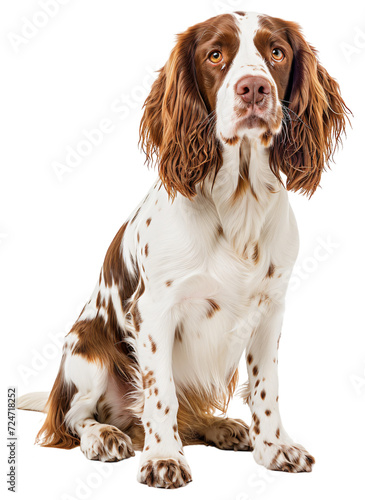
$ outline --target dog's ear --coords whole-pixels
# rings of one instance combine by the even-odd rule
[[[195,25],[180,35],[167,63],[161,70],[144,105],[144,112],[140,127],[140,143],[147,156],[147,163],[151,164],[156,160],[160,177],[170,197],[174,198],[177,192],[189,198],[193,197],[196,193],[196,185],[204,180],[209,172],[216,172],[222,162],[222,157],[219,144],[214,132],[206,105],[200,93],[196,77],[195,52],[199,30],[199,25]]]
[[[314,193],[319,184],[322,172],[328,164],[337,146],[341,141],[341,135],[344,131],[349,111],[342,98],[338,84],[319,63],[317,57],[315,49],[307,43],[300,31],[299,26],[294,23],[288,23],[287,30],[287,35],[293,50],[294,55],[291,73],[291,79],[283,105],[284,121],[281,133],[275,138],[270,153],[270,167],[278,178],[281,170],[286,176],[286,188],[293,191],[299,191],[310,196]]]

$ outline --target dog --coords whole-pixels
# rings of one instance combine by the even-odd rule
[[[315,49],[306,42],[297,23],[254,13],[236,13],[220,15],[191,27],[179,36],[166,65],[160,70],[145,103],[140,129],[140,142],[148,164],[158,166],[158,180],[116,235],[107,252],[95,290],[65,340],[60,368],[50,394],[34,393],[19,398],[18,407],[48,413],[36,440],[43,446],[69,449],[79,445],[86,458],[110,462],[125,459],[142,450],[137,480],[153,487],[174,488],[186,485],[192,477],[182,446],[199,443],[230,450],[251,450],[257,463],[269,469],[290,472],[310,472],[315,459],[300,445],[294,443],[284,429],[279,412],[277,363],[286,289],[298,251],[298,229],[288,198],[288,189],[312,197],[345,129],[349,112],[341,96],[339,86],[318,61]],[[239,392],[252,411],[252,422],[249,427],[241,420],[224,417],[238,381],[238,365],[245,352],[249,380]]]

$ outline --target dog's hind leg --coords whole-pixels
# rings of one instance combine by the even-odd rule
[[[81,450],[87,458],[94,460],[109,461],[117,461],[135,455],[130,437],[114,426],[98,422],[96,418],[98,402],[106,392],[108,380],[108,370],[100,360],[92,361],[78,354],[73,354],[66,341],[64,353],[59,372],[47,403],[47,418],[38,436],[41,445],[54,447],[71,448],[80,443]]]
[[[80,438],[80,449],[88,459],[104,461],[117,461],[134,455],[133,445],[129,436],[113,425],[109,425],[97,421],[94,415],[96,414],[98,402],[105,393],[107,388],[108,373],[106,369],[98,363],[91,363],[80,356],[74,355],[70,357],[67,367],[67,373],[73,382],[79,388],[73,399],[69,411],[66,416],[66,426]]]

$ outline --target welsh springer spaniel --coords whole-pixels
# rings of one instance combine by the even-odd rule
[[[278,348],[288,279],[298,253],[298,231],[286,190],[298,191],[311,196],[319,185],[321,174],[339,142],[349,112],[340,95],[338,84],[318,62],[314,48],[306,42],[297,24],[264,15],[238,12],[215,17],[196,25],[179,35],[176,45],[157,78],[146,101],[140,129],[140,141],[149,164],[157,163],[159,178],[140,205],[119,230],[107,252],[95,290],[65,340],[60,369],[50,394],[36,393],[20,397],[17,407],[48,412],[37,442],[46,447],[72,448],[79,445],[86,458],[112,462],[134,456],[134,450],[142,450],[137,480],[150,486],[169,488],[181,487],[192,480],[183,445],[200,443],[230,450],[252,450],[255,460],[269,469],[291,472],[311,471],[314,459],[302,446],[294,443],[283,428],[278,405]],[[224,413],[238,382],[238,364],[245,351],[249,380],[240,393],[252,412],[252,423],[248,427],[243,421],[214,415],[215,409]]]

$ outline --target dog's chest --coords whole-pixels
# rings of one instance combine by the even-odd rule
[[[174,375],[177,383],[185,386],[214,387],[219,391],[224,389],[237,366],[253,330],[256,328],[269,302],[274,278],[267,276],[270,263],[270,251],[262,246],[260,250],[260,260],[256,255],[257,248],[247,247],[247,257],[239,257],[233,249],[222,238],[222,243],[205,259],[205,272],[194,274],[185,280],[182,298],[177,305],[180,319],[174,342]]]

